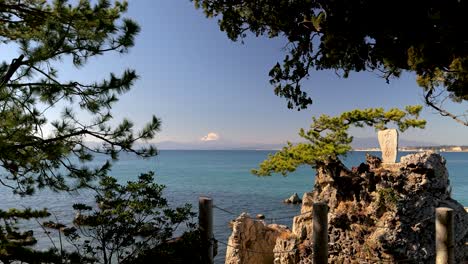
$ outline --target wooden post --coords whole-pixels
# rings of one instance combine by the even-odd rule
[[[312,239],[313,247],[312,264],[328,264],[328,208],[327,204],[323,203],[313,203],[313,222]]]
[[[201,237],[202,251],[201,253],[202,257],[202,263],[212,264],[214,263],[213,244],[214,246],[213,237],[213,206],[212,208],[213,200],[208,197],[199,197],[199,229],[201,233]]]
[[[455,264],[454,247],[455,243],[454,238],[454,210],[450,208],[444,207],[436,208],[436,264]]]

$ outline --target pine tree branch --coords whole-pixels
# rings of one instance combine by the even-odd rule
[[[75,132],[60,136],[53,138],[45,139],[37,138],[36,137],[37,141],[23,143],[12,146],[12,148],[16,149],[20,149],[33,146],[49,144],[54,142],[59,141],[65,140],[71,137],[83,135],[88,134],[90,134],[90,131],[86,130],[81,130]]]
[[[457,116],[450,112],[438,106],[434,103],[433,89],[429,89],[426,93],[424,97],[425,101],[426,104],[434,109],[439,112],[440,115],[449,117],[456,121],[456,122],[461,124],[465,126],[468,126],[468,121],[464,121],[459,118],[459,116]]]
[[[23,63],[24,55],[21,55],[17,58],[12,60],[12,61],[7,72],[1,79],[0,83],[0,87],[2,87],[8,83],[13,75],[17,70]]]

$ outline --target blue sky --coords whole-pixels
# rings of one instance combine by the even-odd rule
[[[299,128],[309,126],[312,115],[327,114],[334,115],[354,108],[375,107],[401,107],[411,104],[422,104],[422,90],[416,85],[414,76],[407,74],[389,84],[372,73],[353,74],[347,79],[341,79],[332,72],[312,72],[310,79],[303,83],[303,87],[313,98],[314,104],[306,110],[298,111],[287,109],[285,100],[274,95],[272,86],[268,82],[268,72],[273,65],[284,57],[283,47],[286,43],[285,39],[247,38],[244,44],[232,42],[219,29],[216,20],[205,18],[201,10],[196,10],[189,0],[130,1],[128,16],[136,20],[142,27],[142,31],[136,40],[136,45],[127,55],[110,54],[91,61],[83,68],[76,70],[66,65],[66,59],[61,71],[62,79],[99,80],[108,76],[109,72],[120,73],[126,68],[135,68],[140,77],[134,88],[122,97],[114,108],[114,116],[118,119],[129,117],[140,127],[154,114],[163,120],[162,132],[157,136],[156,141],[180,141],[185,142],[198,141],[209,133],[217,133],[219,139],[238,142],[273,143],[299,140],[297,133]],[[401,136],[406,139],[432,142],[438,144],[468,144],[467,128],[426,108],[422,114],[429,122],[426,130],[410,130]],[[376,137],[373,129],[354,129],[353,134],[357,137]],[[51,119],[58,117],[59,108],[50,114]],[[464,112],[468,107],[465,103],[457,109]]]

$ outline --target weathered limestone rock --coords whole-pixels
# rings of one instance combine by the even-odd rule
[[[228,241],[229,247],[227,248],[225,264],[271,264],[274,260],[274,255],[273,251],[277,239],[282,233],[291,233],[286,226],[274,224],[266,225],[264,221],[252,219],[248,214],[242,213],[233,223],[233,231]]]
[[[304,240],[299,238],[294,232],[291,233],[284,233],[276,239],[276,244],[274,250],[274,254],[275,258],[274,260],[274,264],[311,264],[312,247],[312,243],[307,239]]]
[[[242,215],[237,220],[229,243],[241,248],[255,248],[260,251],[273,252],[260,258],[260,254],[247,255],[246,251],[234,251],[229,248],[226,263],[232,264],[249,263],[300,264],[310,263],[312,253],[311,249],[312,225],[312,204],[318,202],[328,203],[329,209],[328,222],[329,244],[329,263],[359,264],[364,263],[435,263],[435,207],[448,207],[455,210],[455,263],[464,263],[468,258],[467,244],[468,236],[468,214],[463,206],[450,197],[449,180],[444,158],[432,152],[423,152],[402,157],[401,162],[386,167],[377,157],[367,156],[366,162],[350,170],[339,161],[331,161],[317,166],[314,191],[304,194],[302,201],[301,214],[294,218],[292,232],[285,229],[273,231],[263,223],[255,222]]]
[[[299,263],[300,258],[297,246],[298,239],[296,237],[293,233],[285,233],[287,234],[282,236],[278,237],[274,250],[274,264],[295,264]]]
[[[468,215],[461,204],[451,198],[447,171],[444,158],[437,154],[430,152],[425,152],[402,157],[401,162],[389,169],[384,166],[375,166],[375,158],[368,156],[368,162],[373,164],[362,164],[350,172],[341,162],[327,163],[317,169],[316,182],[312,193],[303,197],[308,197],[305,207],[309,208],[312,202],[325,202],[330,206],[329,217],[329,263],[377,263],[380,259],[387,263],[397,263],[405,260],[405,263],[435,263],[435,207],[449,207],[455,210],[456,258],[456,263],[461,263],[468,254],[463,247],[464,243],[468,240]],[[298,232],[306,232],[306,234],[297,234],[301,238],[311,238],[310,229],[303,225],[311,225],[305,221],[294,226],[293,231]]]
[[[304,240],[308,238],[306,235],[311,234],[312,228],[312,212],[313,198],[311,194],[312,193],[304,193],[302,201],[301,214],[293,218],[293,222],[292,229],[293,233],[297,235],[301,240]]]
[[[384,130],[378,131],[378,139],[379,143],[382,153],[382,157],[383,163],[395,163],[396,161],[398,150],[398,133],[396,129],[388,129]]]
[[[299,197],[297,193],[295,193],[287,199],[286,198],[283,202],[285,203],[298,204],[302,202],[302,201]]]

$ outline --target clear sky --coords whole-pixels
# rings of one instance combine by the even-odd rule
[[[87,80],[99,80],[108,76],[109,72],[120,72],[127,68],[135,68],[140,77],[134,88],[114,106],[114,116],[118,118],[128,117],[140,126],[154,114],[163,120],[162,132],[157,136],[156,141],[198,141],[203,137],[208,138],[209,133],[216,133],[220,139],[239,142],[274,143],[299,140],[297,132],[300,127],[308,127],[312,115],[327,114],[334,115],[354,108],[375,107],[401,107],[411,104],[422,104],[422,90],[416,85],[414,76],[407,74],[389,84],[372,73],[353,74],[347,79],[340,78],[332,72],[312,72],[310,79],[303,83],[303,87],[313,98],[314,104],[306,110],[299,111],[287,109],[286,100],[275,96],[268,75],[269,69],[286,55],[282,49],[286,43],[285,39],[247,38],[244,44],[232,42],[219,29],[216,20],[205,18],[201,10],[196,10],[189,0],[130,1],[127,16],[137,20],[143,29],[136,41],[136,46],[126,55],[107,55],[91,61],[85,68],[75,70],[65,65],[62,69],[63,79],[71,78]],[[426,107],[422,116],[430,122],[425,130],[410,130],[401,136],[406,139],[432,142],[438,144],[468,144],[468,129]],[[376,137],[372,129],[353,130],[355,137]],[[465,103],[458,110],[465,111],[468,107]]]

